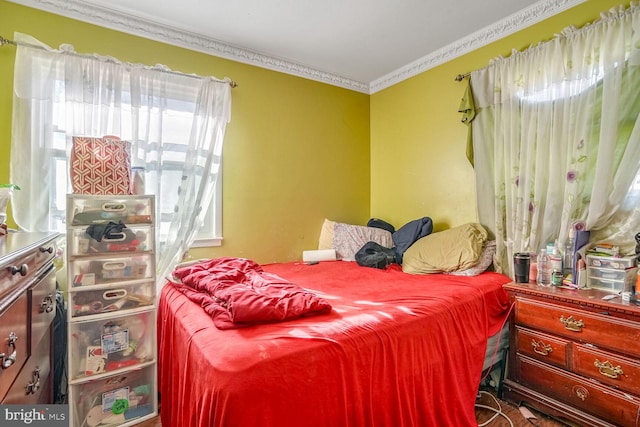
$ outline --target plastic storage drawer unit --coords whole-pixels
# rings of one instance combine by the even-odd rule
[[[587,254],[587,287],[592,288],[615,292],[630,291],[632,287],[636,282],[637,276],[636,257],[607,257],[591,255]]]

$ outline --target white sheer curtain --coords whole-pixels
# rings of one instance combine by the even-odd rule
[[[632,199],[638,196],[637,175],[640,163],[640,50],[640,9],[636,3],[627,8],[620,7],[603,14],[601,19],[580,29],[569,28],[551,40],[504,58],[495,59],[487,68],[471,73],[471,80],[477,113],[473,125],[477,201],[479,221],[493,231],[497,241],[496,264],[501,271],[508,272],[513,253],[519,251],[536,252],[548,242],[557,241],[562,248],[571,226],[591,231],[592,240],[610,240],[633,252],[634,236],[640,229],[640,212]]]
[[[226,125],[230,119],[231,89],[229,82],[174,73],[163,66],[148,67],[138,64],[123,63],[113,58],[96,55],[81,55],[74,53],[72,46],[64,45],[57,51],[26,35],[15,33],[18,44],[15,67],[14,106],[11,151],[11,181],[22,189],[14,193],[13,210],[15,221],[21,229],[29,231],[60,230],[64,213],[64,195],[71,192],[68,163],[73,135],[94,136],[115,135],[132,142],[132,166],[146,167],[146,194],[156,194],[156,214],[157,270],[160,286],[164,277],[188,250],[212,200],[220,169],[222,148]]]

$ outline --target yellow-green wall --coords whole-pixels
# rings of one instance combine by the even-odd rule
[[[612,0],[591,0],[533,26],[376,93],[371,96],[171,46],[54,15],[0,0],[0,35],[12,39],[14,31],[27,33],[52,46],[71,42],[79,52],[95,52],[112,55],[122,60],[150,64],[163,63],[177,71],[232,78],[240,84],[233,92],[232,121],[228,127],[223,157],[223,246],[193,250],[192,257],[241,256],[264,262],[297,260],[303,250],[315,248],[323,218],[363,225],[369,217],[383,218],[398,227],[416,218],[430,215],[437,230],[476,220],[474,174],[465,156],[466,130],[457,112],[464,85],[453,80],[457,74],[484,67],[490,59],[550,38],[569,25],[579,26],[599,18],[601,12],[630,1]],[[0,47],[0,184],[8,180],[13,67],[15,47]]]
[[[370,206],[369,99],[368,95],[175,47],[58,16],[0,0],[0,35],[11,40],[15,31],[26,33],[53,47],[70,42],[78,52],[108,54],[124,61],[152,64],[162,63],[177,71],[220,77],[228,76],[239,83],[232,93],[232,119],[227,129],[223,157],[223,243],[221,247],[193,250],[192,257],[231,256],[249,257],[261,263],[300,259],[303,250],[316,248],[322,221],[326,217],[345,222],[366,223]],[[0,183],[8,182],[11,126],[13,68],[16,47],[6,45],[0,49],[0,173]]]
[[[436,231],[476,220],[474,172],[465,155],[467,128],[460,120],[462,115],[457,112],[465,85],[454,80],[457,75],[486,66],[491,59],[501,55],[508,56],[513,49],[522,49],[552,37],[569,25],[581,26],[600,18],[600,12],[622,4],[628,6],[630,1],[614,0],[590,0],[549,19],[427,71],[372,95],[371,102],[371,216],[381,217],[397,226],[419,217],[431,216]]]

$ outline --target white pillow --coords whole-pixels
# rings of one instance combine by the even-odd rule
[[[355,253],[362,248],[364,244],[370,241],[376,242],[382,246],[389,248],[393,247],[392,233],[381,228],[364,226],[336,222],[325,219],[322,228],[318,245],[318,249],[335,249],[337,258],[347,261],[355,261]]]

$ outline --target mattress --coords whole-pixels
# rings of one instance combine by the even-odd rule
[[[359,266],[354,262],[334,261],[312,265],[289,263],[263,265],[264,270],[297,284],[330,302],[332,307],[331,313],[228,330],[217,329],[206,312],[171,284],[165,285],[160,296],[158,319],[159,356],[159,383],[162,424],[168,426],[375,426],[476,425],[474,403],[486,359],[488,338],[498,333],[504,325],[508,310],[508,298],[501,286],[511,280],[502,274],[487,272],[475,277],[464,277],[440,274],[408,275],[397,266],[381,270]]]

